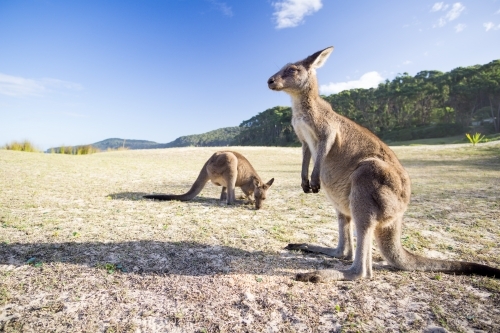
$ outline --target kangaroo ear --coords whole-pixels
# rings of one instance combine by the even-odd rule
[[[333,46],[332,46],[317,52],[310,56],[304,60],[304,65],[309,68],[318,68],[324,65],[324,64],[330,55],[333,50]]]
[[[267,182],[266,185],[269,187],[273,184],[274,180],[274,178],[273,178]]]

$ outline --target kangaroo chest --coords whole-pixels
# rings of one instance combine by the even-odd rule
[[[317,144],[318,140],[317,136],[315,132],[306,119],[302,116],[292,116],[292,125],[294,130],[301,142],[303,142],[307,144],[312,155],[313,160],[316,160],[317,150]]]

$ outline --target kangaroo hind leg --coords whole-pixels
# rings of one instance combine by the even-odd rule
[[[304,252],[308,252],[324,254],[333,257],[341,259],[349,260],[353,260],[354,247],[353,238],[353,233],[351,219],[350,217],[345,215],[338,211],[337,212],[338,216],[339,238],[339,242],[336,248],[325,247],[316,245],[303,243],[295,244],[289,244],[285,249],[292,250],[299,250]]]
[[[235,204],[236,200],[235,191],[236,184],[238,173],[238,162],[237,157],[232,154],[228,158],[228,163],[227,167],[226,172],[224,176],[227,186],[227,204],[230,205]]]
[[[227,201],[227,188],[223,186],[222,189],[220,199],[221,202]]]
[[[375,223],[366,223],[366,220],[358,220],[358,222],[354,216],[354,222],[356,227],[357,237],[355,257],[351,267],[345,270],[335,270],[331,269],[315,271],[301,274],[297,274],[296,278],[298,281],[311,282],[323,282],[331,280],[354,280],[362,278],[372,278],[372,243],[375,226]]]

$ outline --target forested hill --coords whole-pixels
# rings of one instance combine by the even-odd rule
[[[182,136],[171,142],[166,144],[166,148],[175,147],[183,147],[194,146],[198,147],[217,146],[227,146],[232,144],[235,138],[241,131],[241,127],[225,127],[227,128],[222,128],[201,134]]]
[[[185,147],[194,146],[198,147],[213,146],[226,146],[231,144],[235,138],[241,131],[240,127],[229,127],[225,128],[222,128],[201,134],[189,135],[180,137],[173,141],[168,143],[159,143],[151,141],[141,140],[107,139],[93,144],[91,145],[101,150],[107,150],[108,148],[115,149],[122,147],[130,149],[155,149],[162,148]]]
[[[136,149],[141,149],[160,148],[157,146],[166,145],[164,144],[160,144],[152,141],[142,140],[135,140],[115,138],[108,139],[91,144],[94,147],[100,150],[115,149],[121,148]]]
[[[158,143],[153,141],[124,139],[118,138],[111,138],[91,144],[94,147],[102,151],[105,151],[109,149],[118,149],[122,148],[131,149],[154,149],[165,148],[182,147],[195,146],[199,147],[210,146],[227,146],[233,143],[234,139],[241,131],[241,127],[229,127],[225,128],[222,128],[201,134],[182,136],[171,142],[167,143]],[[55,151],[59,151],[62,147],[54,147],[47,149],[47,152]]]
[[[376,88],[366,89],[353,89],[322,97],[330,103],[335,111],[370,129],[385,141],[399,141],[426,138],[435,138],[462,134],[470,129],[471,125],[481,125],[481,133],[500,133],[500,60],[495,60],[487,64],[456,68],[450,72],[422,71],[413,76],[404,73],[397,76],[391,81],[387,80]],[[235,139],[235,145],[285,146],[299,144],[291,126],[291,108],[278,106],[264,111],[240,124],[242,131]]]

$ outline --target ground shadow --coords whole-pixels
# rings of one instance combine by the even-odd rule
[[[147,199],[142,197],[145,195],[149,195],[153,193],[139,192],[121,192],[119,193],[113,193],[108,195],[111,199],[116,200],[129,200],[133,201],[142,200],[153,200],[151,199]],[[192,202],[209,203],[217,203],[221,201],[217,198],[209,198],[198,196],[188,201]]]
[[[138,192],[122,192],[110,194],[107,196],[114,200],[128,200],[132,201],[147,200],[154,201],[158,203],[166,202],[164,201],[155,200],[143,198],[144,195],[148,195],[152,193]],[[220,205],[227,206],[225,202],[221,202],[219,198],[209,198],[198,196],[188,201],[191,202],[198,203],[205,206],[215,206]],[[242,206],[247,206],[251,209],[254,209],[254,205],[250,203],[246,200],[240,200],[243,198],[238,198],[234,204]]]
[[[282,253],[258,251],[248,251],[233,247],[208,245],[195,242],[165,242],[144,240],[112,243],[100,242],[90,242],[80,243],[74,242],[52,243],[20,243],[0,244],[0,264],[17,266],[30,265],[37,267],[47,263],[57,262],[81,265],[98,269],[108,266],[124,273],[149,274],[169,274],[193,276],[198,276],[220,274],[251,274],[274,275],[289,275],[291,272],[284,272],[285,268],[301,271],[331,267],[345,267],[350,263],[320,255],[308,254],[292,251],[283,251]]]
[[[119,192],[121,193],[116,193],[110,194],[107,196],[114,200],[130,200],[134,201],[141,200],[147,200],[143,198],[144,195],[148,195],[151,193],[141,192]]]

